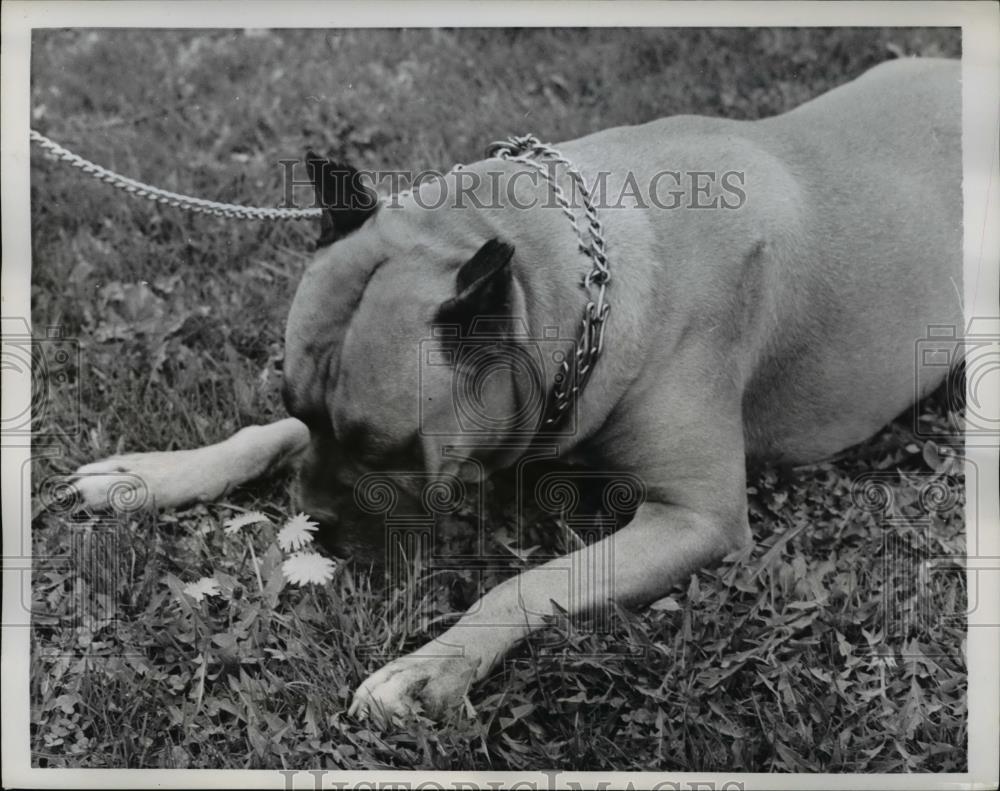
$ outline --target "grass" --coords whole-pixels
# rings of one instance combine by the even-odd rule
[[[33,470],[36,504],[31,736],[36,766],[139,767],[524,769],[533,768],[871,772],[962,771],[966,766],[965,589],[961,573],[917,576],[922,558],[964,552],[964,484],[958,457],[925,435],[949,437],[955,417],[940,394],[839,460],[803,470],[756,470],[749,491],[756,548],[745,556],[706,570],[644,613],[618,612],[609,631],[561,621],[522,648],[446,723],[416,722],[398,730],[377,731],[345,715],[354,687],[387,657],[422,643],[488,583],[525,562],[511,553],[506,569],[482,575],[459,569],[379,590],[357,570],[341,568],[328,585],[305,589],[283,586],[275,530],[291,514],[284,481],[264,482],[221,503],[161,516],[139,511],[112,520],[40,508],[53,477],[114,452],[191,447],[282,415],[279,393],[284,317],[316,232],[309,224],[264,225],[193,216],[135,201],[36,154],[32,159],[33,321],[36,328],[57,325],[80,346],[79,374],[49,385]],[[488,141],[529,131],[555,142],[601,128],[687,112],[749,119],[781,112],[897,54],[959,55],[958,30],[507,30],[369,31],[37,31],[33,41],[32,126],[99,164],[165,188],[218,200],[269,204],[282,198],[280,159],[299,156],[307,147],[329,151],[361,167],[439,169],[478,158]],[[226,518],[259,508],[271,521],[235,538],[222,530]],[[856,496],[863,476],[880,476],[895,498],[884,508]],[[211,574],[224,594],[195,603],[180,593],[182,585]],[[558,545],[559,525],[550,515],[532,514],[529,538]],[[500,537],[514,520],[498,495],[491,506]],[[932,504],[919,493],[939,484],[949,496]]]

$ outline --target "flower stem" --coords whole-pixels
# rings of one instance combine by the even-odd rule
[[[247,543],[249,551],[251,555],[253,568],[257,579],[260,593],[264,594],[264,585],[261,577],[257,558],[252,543],[252,539],[247,535]]]

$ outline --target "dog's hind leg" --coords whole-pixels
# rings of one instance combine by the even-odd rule
[[[246,427],[222,442],[196,449],[132,454],[114,457],[80,467],[76,472],[73,482],[84,504],[92,509],[109,505],[109,495],[123,486],[138,489],[137,497],[146,497],[156,508],[169,508],[217,499],[235,487],[283,468],[292,462],[309,445],[309,431],[302,422],[294,418],[288,418],[267,425]]]

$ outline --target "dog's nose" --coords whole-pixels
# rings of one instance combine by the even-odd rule
[[[307,464],[301,468],[292,486],[292,501],[295,512],[303,512],[321,525],[316,534],[317,540],[327,551],[341,559],[353,561],[356,566],[365,569],[371,568],[379,575],[386,565],[385,552],[385,525],[383,519],[362,512],[356,507],[353,488],[333,478],[317,474],[316,468]]]

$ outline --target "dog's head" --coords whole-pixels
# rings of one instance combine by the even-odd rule
[[[355,170],[311,156],[306,159],[324,212],[318,251],[298,287],[287,322],[284,372],[286,408],[309,426],[313,442],[298,483],[303,507],[316,518],[334,519],[354,497],[353,487],[368,471],[421,472],[470,480],[503,463],[514,450],[495,447],[512,433],[510,429],[538,417],[535,407],[544,393],[537,366],[511,364],[522,343],[512,325],[525,316],[525,294],[516,272],[517,250],[500,231],[507,224],[488,211],[464,211],[425,194],[420,202],[404,197],[389,205],[364,185]],[[399,486],[405,490],[409,479],[401,474]]]

